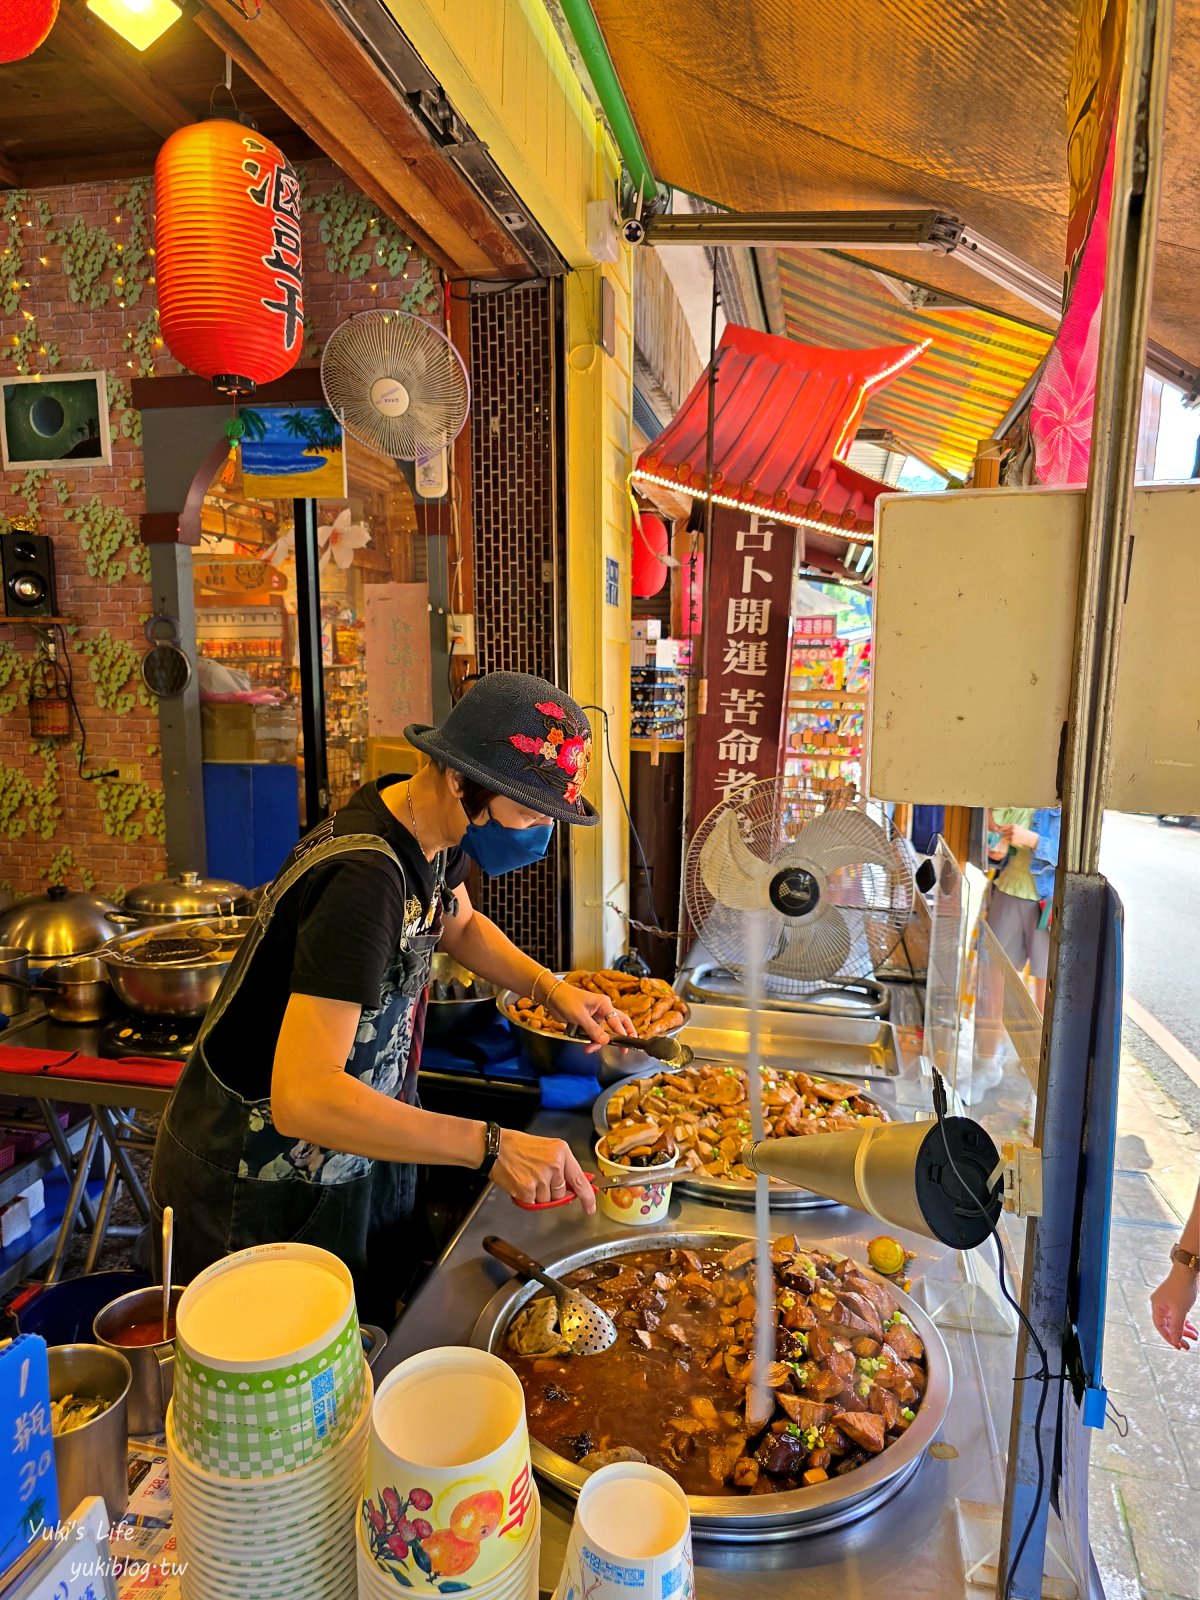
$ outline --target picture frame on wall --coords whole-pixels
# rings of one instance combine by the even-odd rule
[[[112,458],[106,376],[102,371],[47,375],[3,377],[0,381],[0,464],[5,471],[25,471],[31,468],[55,468],[110,466]]]

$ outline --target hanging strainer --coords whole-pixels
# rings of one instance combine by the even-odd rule
[[[192,675],[191,662],[178,643],[179,633],[177,622],[169,616],[158,614],[148,619],[144,626],[144,634],[151,647],[141,663],[141,674],[148,689],[161,698],[174,698],[182,694],[189,685]]]

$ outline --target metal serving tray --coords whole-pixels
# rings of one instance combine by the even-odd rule
[[[697,1539],[727,1543],[755,1543],[816,1535],[860,1520],[892,1498],[914,1474],[945,1420],[952,1393],[952,1372],[948,1351],[937,1328],[913,1299],[863,1265],[862,1270],[869,1277],[885,1284],[926,1345],[927,1389],[912,1425],[896,1443],[855,1470],[812,1487],[776,1494],[736,1496],[689,1496],[693,1534]],[[549,1271],[558,1276],[615,1256],[659,1248],[729,1248],[754,1235],[751,1225],[732,1219],[717,1229],[679,1233],[656,1231],[587,1248],[548,1263]],[[514,1314],[543,1289],[513,1281],[495,1294],[481,1313],[472,1335],[472,1345],[502,1355],[505,1335]],[[574,1500],[588,1476],[579,1465],[556,1454],[531,1436],[531,1461],[540,1478]],[[818,1241],[807,1247],[824,1249]]]
[[[899,1077],[902,1068],[892,1025],[882,1018],[823,1015],[810,1012],[783,1012],[764,1007],[759,1014],[760,1061],[765,1065],[836,1077],[849,1077],[884,1084]],[[697,1056],[737,1063],[745,1062],[749,1049],[748,1013],[745,1005],[690,1002],[690,1013],[681,1036]]]
[[[755,1205],[755,1184],[733,1178],[717,1178],[703,1174],[690,1173],[687,1177],[673,1180],[674,1187],[696,1199],[737,1209],[753,1210]],[[839,1203],[812,1191],[771,1178],[769,1182],[771,1211],[798,1211],[828,1208]],[[598,1137],[608,1132],[607,1107],[614,1094],[632,1079],[652,1076],[676,1070],[661,1063],[653,1063],[647,1067],[628,1074],[597,1097],[593,1104],[593,1125]],[[871,1094],[859,1079],[854,1085],[865,1099],[878,1106],[886,1120],[894,1120],[877,1095]],[[813,1069],[812,1076],[833,1076]]]

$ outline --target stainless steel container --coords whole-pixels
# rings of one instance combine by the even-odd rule
[[[425,1035],[427,1039],[436,1040],[464,1027],[482,1026],[494,1002],[496,991],[494,986],[470,973],[445,952],[436,952],[433,956],[426,1014]]]
[[[16,945],[2,945],[0,949],[0,1013],[10,1017],[18,1016],[28,1008],[30,998],[28,951]]]
[[[924,1310],[910,1297],[863,1266],[866,1275],[884,1283],[925,1344],[927,1387],[913,1423],[896,1443],[854,1470],[813,1486],[782,1493],[739,1496],[688,1496],[694,1537],[720,1543],[762,1542],[808,1536],[863,1521],[873,1510],[892,1498],[912,1477],[945,1421],[952,1393],[950,1356],[939,1332]],[[753,1223],[732,1219],[709,1231],[650,1232],[633,1239],[612,1240],[546,1263],[549,1272],[558,1277],[616,1255],[668,1248],[725,1249],[753,1236]],[[502,1356],[505,1335],[516,1310],[544,1291],[538,1285],[512,1281],[491,1298],[475,1325],[472,1344]],[[581,1466],[556,1454],[530,1435],[531,1464],[542,1479],[574,1500],[588,1475]],[[588,1420],[581,1410],[580,1425]]]
[[[108,1399],[111,1403],[103,1413],[77,1428],[53,1437],[59,1502],[66,1515],[87,1496],[100,1495],[114,1524],[124,1513],[128,1499],[128,1435],[127,1402],[132,1379],[131,1366],[121,1352],[90,1343],[48,1347],[50,1400],[61,1400],[70,1394]]]
[[[142,1015],[201,1018],[214,998],[240,942],[251,925],[253,918],[215,918],[168,923],[127,933],[108,942],[99,954],[118,997],[127,1008]]]
[[[540,1031],[518,1020],[512,1009],[519,996],[510,990],[499,990],[495,1003],[501,1014],[515,1029],[522,1052],[538,1073],[551,1074],[562,1072],[595,1075],[601,1063],[586,1038],[575,1038]],[[687,1027],[690,1019],[690,1007],[680,1000],[684,1021],[659,1037],[675,1037]]]
[[[164,1426],[166,1409],[173,1391],[174,1337],[144,1345],[127,1345],[116,1342],[115,1336],[134,1322],[162,1321],[163,1288],[159,1285],[139,1289],[111,1301],[94,1317],[93,1332],[97,1343],[120,1353],[129,1364],[132,1374],[128,1403],[128,1427],[134,1435],[159,1434]],[[184,1291],[182,1287],[172,1286],[170,1306],[173,1315]]]
[[[40,987],[45,994],[47,1010],[52,1020],[63,1024],[80,1025],[101,1021],[108,1015],[112,1000],[112,990],[104,963],[96,956],[85,956],[53,965],[44,971]]]
[[[202,877],[195,871],[185,871],[174,878],[139,885],[127,892],[121,906],[121,914],[133,920],[140,927],[160,925],[167,922],[219,916],[231,916],[246,909],[251,892],[241,885],[228,880]]]
[[[54,962],[80,954],[93,953],[122,930],[116,909],[109,901],[54,885],[45,895],[26,899],[0,914],[0,944],[24,948],[29,954],[30,971],[36,976]]]

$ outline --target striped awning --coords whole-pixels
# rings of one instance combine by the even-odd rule
[[[844,346],[928,345],[915,362],[869,398],[862,425],[889,431],[909,453],[954,477],[968,474],[981,442],[992,434],[1043,359],[1052,339],[1048,333],[970,306],[910,308],[874,272],[825,252],[778,252],[778,270],[788,335],[805,344]]]

